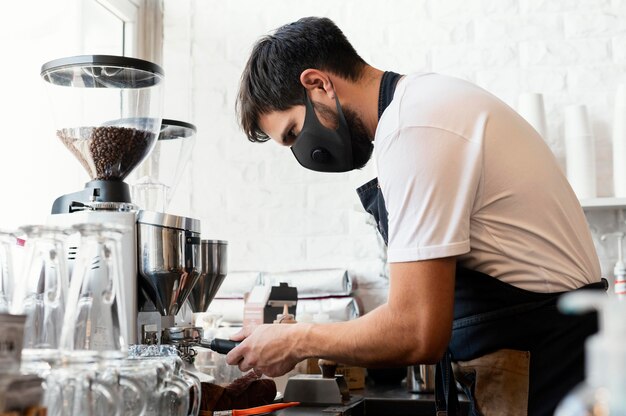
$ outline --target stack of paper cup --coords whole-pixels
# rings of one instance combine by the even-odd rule
[[[566,107],[565,112],[565,138],[567,173],[567,177],[571,185],[579,199],[593,198],[596,197],[596,178],[595,159],[594,138],[588,115],[586,106],[582,105],[571,105]]]
[[[526,119],[541,136],[545,140],[547,137],[547,126],[545,112],[544,102],[542,94],[538,93],[532,93],[529,92],[520,94],[518,101],[518,111],[520,115]]]
[[[619,197],[626,197],[626,84],[620,84],[618,87],[615,100],[613,127],[613,169],[614,191],[614,196]]]

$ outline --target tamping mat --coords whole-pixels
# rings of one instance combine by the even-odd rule
[[[212,383],[203,382],[201,389],[202,393],[200,409],[204,411],[212,411],[238,409],[242,409],[264,405],[273,403],[277,392],[275,383],[272,379],[260,378],[252,371],[226,386],[222,386]]]

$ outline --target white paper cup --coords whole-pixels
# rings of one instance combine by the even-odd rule
[[[572,105],[565,108],[565,140],[567,172],[567,177],[574,191],[579,199],[595,198],[597,196],[596,185],[595,142],[588,116],[586,106],[582,105]]]
[[[593,133],[586,106],[584,105],[570,105],[565,108],[565,137],[578,137],[593,136]]]
[[[612,138],[613,146],[613,169],[614,191],[614,196],[619,197],[626,197],[626,84],[620,84],[617,90],[615,99],[614,110]]]
[[[520,94],[518,101],[518,111],[521,116],[529,122],[541,136],[542,138],[547,139],[547,126],[543,96],[543,94],[527,92]]]

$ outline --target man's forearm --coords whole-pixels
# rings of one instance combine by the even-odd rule
[[[304,358],[324,358],[343,363],[370,367],[381,366],[400,366],[419,363],[434,363],[441,358],[449,342],[453,316],[455,263],[453,258],[392,264],[388,302],[354,321],[324,324],[264,325],[244,328],[230,339],[243,342],[227,355],[227,363],[237,364],[243,372],[253,368],[271,376],[283,375]]]
[[[354,321],[326,324],[313,324],[302,328],[300,344],[306,357],[328,358],[342,363],[369,366],[406,365],[420,363],[432,363],[438,361],[444,353],[450,338],[453,314],[455,258],[445,258],[429,261],[391,264],[391,275],[388,302]]]
[[[394,311],[386,304],[379,307],[360,318],[351,321],[325,324],[312,324],[304,326],[300,332],[302,349],[300,353],[304,359],[312,357],[330,359],[341,363],[366,367],[397,366],[434,362],[440,358],[440,353],[422,337],[427,334],[420,334],[419,328],[415,326],[416,319],[407,319],[406,313],[402,316]]]

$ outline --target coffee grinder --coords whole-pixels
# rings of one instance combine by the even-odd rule
[[[131,176],[133,202],[137,204],[145,210],[139,212],[137,222],[139,290],[138,335],[142,343],[150,343],[161,342],[163,331],[176,326],[175,317],[181,309],[199,277],[202,255],[200,251],[200,223],[196,220],[163,213],[168,207],[179,182],[190,158],[195,141],[196,128],[193,124],[179,120],[163,119],[158,139],[152,152]],[[188,252],[171,250],[177,247]],[[180,241],[186,242],[181,246]]]
[[[129,57],[100,55],[84,55],[51,61],[43,65],[40,76],[47,82],[56,113],[57,136],[76,157],[89,175],[90,179],[82,190],[61,196],[54,201],[49,223],[67,226],[79,223],[113,223],[125,225],[129,231],[122,236],[122,271],[119,298],[121,305],[121,331],[127,343],[142,343],[141,327],[146,323],[137,319],[143,309],[153,307],[152,315],[159,331],[173,324],[175,315],[200,275],[200,222],[194,219],[145,210],[132,203],[129,185],[123,181],[151,152],[160,133],[161,126],[163,70],[154,63]],[[70,265],[80,247],[79,242],[70,243],[69,259]]]

